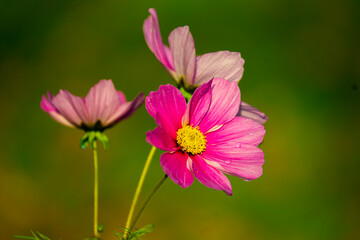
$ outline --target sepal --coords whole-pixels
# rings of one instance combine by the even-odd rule
[[[186,100],[188,102],[189,102],[192,96],[193,95],[189,92],[185,90],[186,89],[181,87],[180,90],[182,94]]]
[[[142,239],[143,236],[153,231],[154,227],[154,224],[149,224],[140,229],[132,231],[126,228],[122,228],[122,231],[123,229],[124,233],[115,232],[115,236],[119,238],[121,240],[137,240]]]
[[[109,140],[107,136],[102,132],[98,131],[89,131],[85,133],[85,134],[80,140],[80,146],[83,150],[84,149],[88,146],[93,146],[93,142],[97,140],[99,140],[103,145],[104,149],[107,149],[109,145]]]

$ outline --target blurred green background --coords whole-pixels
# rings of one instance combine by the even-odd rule
[[[262,148],[265,153],[264,175],[251,183],[230,176],[233,188],[233,197],[205,187],[196,181],[189,189],[183,189],[168,180],[155,196],[142,217],[139,227],[153,222],[157,227],[146,239],[196,240],[201,239],[360,239],[360,176],[359,138],[360,20],[360,2],[356,0],[332,1],[289,1],[283,0],[223,1],[93,1],[56,1],[0,0],[0,134],[0,239],[10,239],[10,235],[28,235],[31,229],[40,231],[53,239],[82,239],[92,234],[92,194],[93,172],[91,151],[79,149],[79,140],[83,133],[58,124],[39,108],[41,96],[48,90],[55,94],[60,89],[66,89],[74,94],[84,96],[90,87],[102,79],[113,79],[116,87],[124,91],[130,100],[140,91],[147,93],[172,80],[147,47],[142,32],[142,25],[151,6],[157,9],[164,42],[172,29],[188,24],[195,40],[197,55],[220,50],[240,51],[245,60],[245,72],[240,84],[243,99],[265,112],[270,119],[265,125],[267,132]],[[114,239],[112,231],[124,226],[131,200],[146,157],[151,147],[145,142],[145,132],[156,126],[142,106],[136,114],[107,132],[111,142],[111,149],[100,151],[100,222],[105,225],[104,239]],[[160,150],[153,160],[140,202],[163,175],[159,162]]]

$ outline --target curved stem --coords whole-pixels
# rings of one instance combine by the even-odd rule
[[[131,232],[137,223],[142,214],[142,213],[150,200],[151,200],[152,197],[157,191],[167,178],[168,177],[165,173],[165,175],[154,188],[150,194],[149,194],[147,198],[144,202],[138,213],[135,218],[129,230]]]
[[[98,165],[97,146],[97,142],[95,141],[93,141],[93,146],[94,164],[94,227],[94,237],[99,237],[98,228]]]
[[[143,185],[148,169],[150,165],[151,161],[156,149],[156,147],[152,146],[152,147],[146,161],[137,187],[135,193],[131,206],[127,220],[125,229],[129,230],[132,219],[132,217],[134,213],[135,207]],[[127,236],[129,231],[125,231],[125,240]]]

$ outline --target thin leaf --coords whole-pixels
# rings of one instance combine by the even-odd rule
[[[46,236],[37,231],[36,230],[36,234],[34,231],[31,231],[32,237],[28,236],[12,236],[13,238],[22,239],[37,240],[49,240],[51,239]]]
[[[34,240],[35,238],[34,237],[22,236],[12,236],[12,238],[21,239],[27,239]]]

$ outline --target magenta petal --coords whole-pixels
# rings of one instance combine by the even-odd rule
[[[111,116],[108,117],[106,121],[102,122],[105,127],[110,127],[116,123],[122,120],[131,116],[141,105],[144,101],[144,95],[143,93],[139,93],[132,102],[123,102],[119,104],[117,109],[113,112]],[[125,99],[125,96],[123,96],[123,99]]]
[[[155,54],[156,58],[167,68],[170,70],[174,70],[174,64],[173,64],[169,49],[163,44],[161,36],[160,31],[157,15],[155,9],[152,8],[148,10],[151,15],[145,20],[143,27],[143,30],[146,42],[151,51]]]
[[[231,142],[239,145],[243,144],[258,145],[263,141],[263,137],[265,133],[265,130],[263,125],[257,123],[253,120],[241,117],[236,117],[229,122],[225,124],[219,129],[215,131],[211,132],[206,135],[207,145],[217,145],[222,143]]]
[[[44,95],[43,94],[42,99],[40,105],[42,109],[46,112],[57,111],[57,110],[53,105],[51,102],[53,97],[49,92],[48,94],[48,98]]]
[[[209,53],[205,54],[201,56],[197,57],[197,61],[196,76],[194,81],[194,85],[199,86],[206,82],[215,77],[223,78],[230,81],[234,81],[238,82],[242,77],[244,69],[243,65],[245,61],[238,52],[220,51],[219,52]]]
[[[175,139],[174,139],[163,130],[159,127],[156,127],[155,129],[146,133],[146,141],[150,144],[162,150],[167,151],[176,151],[178,148],[177,144]]]
[[[148,112],[155,120],[158,125],[169,134],[172,138],[176,139],[176,133],[178,129],[182,127],[182,119],[185,113],[186,109],[186,103],[185,99],[179,90],[169,84],[165,86],[162,84],[156,92],[150,92],[145,101],[145,105]]]
[[[208,111],[210,106],[212,94],[211,93],[211,86],[212,82],[211,82],[204,84],[195,90],[195,91],[188,104],[186,114],[186,118],[184,122],[189,123],[195,127],[199,125],[200,122],[204,116]]]
[[[94,86],[90,90],[85,98],[86,105],[89,113],[90,118],[87,124],[89,125],[94,124],[98,121],[101,121],[103,123],[107,122],[108,120],[119,106],[121,102],[118,93],[115,88],[111,80],[102,80]]]
[[[205,160],[199,155],[193,155],[192,158],[193,162],[192,166],[192,170],[194,175],[199,181],[200,182],[206,186],[212,188],[216,190],[222,190],[228,195],[232,195],[232,191],[231,184],[227,177],[217,169],[214,167],[207,164]]]
[[[218,166],[217,168],[221,171],[228,174],[232,175],[237,176],[245,180],[252,180],[257,178],[262,175],[262,166],[264,162],[264,155],[262,150],[252,145],[227,142],[227,143],[215,145],[208,146],[205,152],[201,155],[207,160],[209,164]],[[215,164],[211,164],[212,161]]]
[[[264,124],[268,119],[268,117],[263,113],[257,109],[246,103],[242,101],[241,102],[241,103],[239,111],[237,115],[238,116],[239,116],[251,119],[260,124]]]
[[[75,127],[73,124],[68,121],[65,117],[61,115],[51,102],[52,96],[50,93],[48,93],[49,99],[47,98],[43,95],[42,98],[40,105],[42,109],[46,112],[55,120],[64,125],[71,127]]]
[[[195,72],[196,64],[196,59],[194,41],[187,25],[183,27],[179,27],[175,29],[170,33],[169,38],[169,43],[171,52],[173,57],[175,70],[177,77],[175,79],[179,81],[183,76],[186,85],[193,85],[194,81]]]
[[[238,111],[240,104],[240,91],[238,87],[237,82],[231,82],[224,79],[219,78],[215,78],[211,81],[212,83],[212,95],[211,104],[209,109],[199,125],[201,132],[205,133],[228,122],[234,118]]]
[[[180,151],[177,151],[173,153],[165,153],[161,155],[160,162],[162,167],[164,171],[169,177],[171,179],[177,184],[184,188],[186,188],[190,186],[193,182],[193,177],[190,171],[187,166],[188,156],[188,155]]]
[[[83,99],[79,97],[73,95],[67,91],[65,90],[60,90],[60,92],[53,98],[52,102],[61,115],[63,115],[68,121],[77,126],[80,127],[82,123],[86,124],[89,120],[89,118],[87,110]]]

